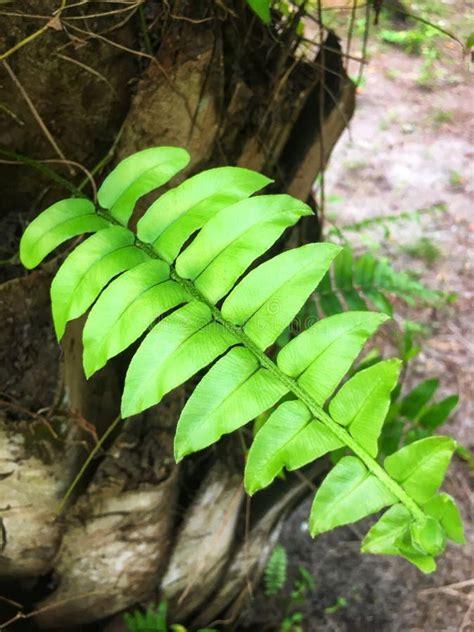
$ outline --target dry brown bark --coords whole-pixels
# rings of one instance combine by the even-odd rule
[[[29,275],[13,264],[3,270],[3,278],[19,277],[0,286],[0,310],[9,334],[3,339],[2,414],[0,428],[0,577],[37,577],[50,573],[46,599],[32,605],[40,609],[34,624],[49,629],[98,620],[136,604],[167,597],[176,621],[191,618],[202,626],[226,611],[230,621],[234,619],[251,583],[257,581],[286,509],[303,493],[304,486],[290,484],[252,501],[248,531],[241,473],[242,457],[239,445],[230,440],[178,467],[173,463],[171,445],[174,426],[186,392],[182,388],[150,412],[121,424],[93,464],[61,518],[56,515],[57,504],[93,442],[92,427],[100,436],[116,416],[126,357],[120,357],[89,382],[83,376],[81,362],[81,320],[69,325],[60,363],[49,317],[48,286],[54,262]],[[180,145],[190,150],[192,161],[180,178],[212,165],[235,164],[257,169],[276,179],[272,190],[284,190],[308,200],[314,180],[351,115],[354,105],[354,87],[345,74],[340,54],[328,52],[304,59],[298,52],[291,29],[279,34],[260,23],[242,2],[202,2],[145,3],[145,15],[150,30],[153,59],[149,59],[138,14],[124,23],[121,14],[68,22],[68,17],[98,13],[98,2],[62,13],[60,29],[52,28],[7,59],[10,71],[0,64],[0,81],[6,109],[0,110],[0,147],[37,160],[57,157],[44,129],[45,125],[66,157],[92,169],[114,143],[114,160],[152,145]],[[13,254],[22,226],[46,204],[64,194],[59,184],[22,163],[0,166],[1,220],[5,233],[5,249]],[[0,20],[0,52],[7,49],[38,25],[27,18],[11,17]],[[51,0],[21,0],[14,5],[18,12],[51,14],[58,3]],[[300,243],[318,235],[317,219],[311,219],[277,247]],[[83,177],[55,164],[53,168],[75,186]],[[28,427],[32,419],[39,426],[47,451]],[[52,440],[48,432],[60,428],[59,438]],[[41,117],[41,125],[32,113],[31,102]],[[338,47],[337,39],[330,35],[331,50]],[[26,88],[30,106],[18,86]],[[321,69],[322,62],[331,67],[325,74]],[[66,54],[83,66],[63,59]]]

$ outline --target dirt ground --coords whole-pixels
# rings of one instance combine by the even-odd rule
[[[453,43],[445,43],[446,57],[427,86],[419,83],[422,60],[393,47],[377,44],[366,72],[352,124],[334,151],[326,176],[327,218],[338,226],[378,215],[391,214],[445,204],[446,212],[392,225],[389,237],[378,228],[355,235],[355,244],[377,248],[379,253],[389,256],[399,270],[417,270],[428,285],[457,293],[458,301],[440,309],[406,310],[404,315],[430,326],[421,352],[411,363],[408,385],[429,377],[440,377],[442,395],[457,391],[461,401],[456,412],[442,429],[473,450],[474,445],[473,428],[473,337],[474,191],[474,76]],[[280,541],[288,551],[289,571],[285,592],[271,599],[259,593],[245,617],[248,629],[279,630],[288,612],[301,612],[304,632],[368,630],[372,632],[425,631],[474,631],[474,531],[472,497],[472,475],[467,464],[455,457],[444,488],[455,497],[461,507],[469,544],[463,547],[450,546],[433,575],[425,576],[402,560],[360,555],[359,542],[372,520],[326,534],[312,541],[307,532],[310,499],[287,520]],[[300,564],[315,577],[316,586],[303,603],[290,605],[289,594]],[[420,238],[427,247],[428,253],[420,257]]]

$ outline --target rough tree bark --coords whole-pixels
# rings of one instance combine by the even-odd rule
[[[81,320],[70,325],[61,353],[53,339],[47,292],[52,275],[67,251],[27,276],[14,258],[22,228],[40,209],[80,184],[86,172],[85,191],[94,194],[94,176],[101,182],[105,164],[152,145],[176,145],[188,148],[193,159],[181,178],[213,165],[234,164],[256,169],[274,178],[273,189],[311,200],[313,183],[354,110],[354,87],[344,72],[339,43],[331,32],[325,34],[327,48],[302,51],[293,23],[275,15],[273,27],[265,27],[242,1],[145,2],[111,11],[109,2],[88,2],[57,12],[59,0],[20,0],[0,18],[0,54],[15,48],[0,64],[0,219],[3,236],[0,296],[1,341],[0,392],[0,576],[5,582],[4,594],[38,610],[32,626],[67,629],[113,615],[137,603],[166,598],[171,605],[173,619],[203,626],[219,616],[232,623],[260,573],[285,513],[305,492],[305,486],[292,478],[248,503],[243,496],[241,443],[230,439],[176,467],[172,458],[172,435],[187,390],[183,387],[147,413],[124,422],[95,461],[62,515],[57,514],[59,501],[96,440],[116,417],[126,358],[120,357],[87,383],[81,370]],[[319,237],[318,215],[304,222],[276,246],[280,249]],[[20,47],[15,47],[44,23],[31,15],[54,16],[46,30]],[[0,601],[0,622],[15,614],[15,606]],[[121,629],[117,617],[107,629]]]

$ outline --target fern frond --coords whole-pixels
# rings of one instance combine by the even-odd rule
[[[364,545],[365,550],[402,555],[424,570],[431,570],[445,537],[457,530],[452,510],[441,516],[431,507],[456,443],[449,438],[433,437],[416,442],[389,456],[382,466],[377,459],[380,432],[398,376],[398,360],[381,361],[355,374],[337,391],[370,335],[387,319],[387,315],[360,310],[353,282],[365,288],[382,275],[378,265],[368,257],[348,266],[346,253],[336,267],[335,277],[351,272],[351,287],[343,287],[344,300],[358,309],[324,318],[288,342],[274,359],[267,351],[294,318],[318,284],[332,283],[327,271],[341,248],[331,244],[311,244],[280,254],[245,274],[249,267],[274,244],[284,230],[313,212],[306,204],[287,195],[251,195],[269,183],[266,177],[244,169],[231,167],[214,169],[198,174],[162,195],[139,220],[135,234],[128,226],[136,200],[155,186],[160,186],[189,160],[185,151],[170,147],[145,150],[126,159],[105,179],[97,197],[104,207],[95,211],[87,201],[62,201],[43,212],[25,231],[20,248],[22,261],[28,268],[37,264],[55,247],[79,232],[96,232],[68,255],[52,284],[53,319],[59,340],[67,323],[91,308],[83,334],[85,371],[89,377],[115,355],[129,346],[149,328],[128,367],[121,407],[123,417],[137,414],[161,401],[166,394],[211,363],[215,362],[188,400],[178,422],[175,439],[176,460],[208,446],[272,408],[276,407],[257,433],[245,468],[245,486],[250,495],[269,484],[283,468],[295,469],[341,447],[353,453],[339,460],[317,491],[309,520],[313,535],[369,515],[385,507],[391,508],[371,530]]]
[[[137,609],[129,613],[124,613],[123,618],[124,622],[130,632],[168,632],[167,615],[168,617],[168,607],[166,602],[162,601],[156,606],[151,606],[145,613]]]
[[[419,281],[414,275],[396,271],[387,258],[377,258],[369,252],[355,259],[351,249],[347,245],[335,260],[332,273],[328,272],[320,284],[316,293],[321,313],[327,316],[342,312],[346,309],[370,309],[375,308],[391,316],[394,312],[390,296],[396,296],[409,305],[414,305],[418,302],[426,304],[437,304],[454,300],[456,295],[429,288]]]
[[[287,553],[285,548],[278,543],[273,550],[267,563],[265,569],[264,574],[265,594],[268,596],[273,596],[282,590],[286,582],[287,576]]]
[[[339,236],[347,232],[359,233],[368,228],[381,227],[386,231],[389,230],[389,226],[398,224],[405,221],[418,221],[424,216],[439,213],[443,213],[447,211],[447,204],[435,204],[429,207],[402,212],[395,214],[373,216],[360,221],[332,227],[326,232],[326,237]]]

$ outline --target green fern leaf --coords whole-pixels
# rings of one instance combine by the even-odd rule
[[[372,312],[350,312],[336,315],[318,322],[289,342],[279,353],[277,359],[278,368],[289,377],[296,379],[299,385],[308,392],[316,403],[322,405],[331,394],[350,368],[366,341],[387,318],[385,315]]]
[[[56,274],[51,287],[51,294],[53,318],[58,341],[62,338],[67,322],[81,316],[92,304],[102,290],[114,276],[143,262],[148,257],[143,251],[135,247],[133,233],[124,228],[117,226],[111,226],[98,232],[76,248],[66,259]]]
[[[390,405],[390,395],[397,383],[401,365],[400,361],[394,359],[380,362],[366,369],[359,371],[347,382],[343,386],[331,402],[329,406],[329,413],[336,422],[348,428],[350,433],[367,452],[374,457],[378,454],[378,440],[387,413]]]
[[[341,294],[349,310],[368,310],[367,306],[361,295],[354,286],[353,269],[353,257],[352,250],[348,247],[344,247],[335,260],[334,269],[334,283],[335,287],[340,289]],[[328,275],[329,287],[326,287],[331,294],[332,288],[330,281],[330,277]]]
[[[402,556],[420,569],[423,573],[432,573],[436,568],[436,563],[432,556],[421,553],[414,548],[407,540],[412,519],[411,515],[407,508],[400,504],[396,504],[389,509],[372,527],[367,534],[362,543],[361,550],[365,553],[393,555]]]
[[[271,18],[270,13],[270,0],[247,0],[247,3],[263,22],[266,24],[270,23]]]
[[[187,402],[178,421],[174,443],[175,457],[178,462],[185,456],[209,446],[219,440],[222,435],[233,432],[276,404],[289,390],[265,368],[261,367],[255,356],[246,349],[240,346],[232,349],[210,369],[198,385]]]
[[[166,192],[153,203],[137,224],[137,234],[140,239],[153,245],[166,261],[174,261],[183,245],[193,233],[201,228],[222,209],[248,197],[273,181],[264,176],[246,169],[235,167],[222,167],[205,171],[186,180],[178,186]]]
[[[287,554],[286,550],[283,546],[278,544],[274,548],[266,565],[264,574],[265,594],[270,597],[275,595],[282,590],[286,582],[287,576]]]
[[[335,259],[333,275],[327,274],[319,286],[317,293],[318,299],[322,313],[327,316],[339,313],[346,309],[353,310],[361,310],[368,309],[368,303],[388,315],[393,316],[393,307],[389,295],[396,295],[410,305],[415,305],[418,300],[423,303],[432,304],[452,300],[453,296],[443,292],[429,289],[411,275],[395,271],[388,260],[384,258],[377,259],[371,253],[367,253],[355,259],[350,247],[346,246]]]
[[[261,349],[265,349],[274,342],[298,313],[308,297],[318,284],[338,251],[338,247],[331,244],[310,244],[283,253],[266,262],[248,274],[235,288],[226,299],[221,308],[223,317],[237,325],[242,326],[243,330]]]
[[[465,543],[464,531],[461,516],[459,510],[453,498],[449,495],[445,493],[440,494],[432,497],[424,506],[424,510],[430,515],[437,519],[444,528],[448,538],[459,544]]]
[[[395,453],[387,457],[384,462],[385,469],[394,480],[398,481],[416,502],[425,503],[435,494],[442,482],[451,458],[456,446],[456,442],[448,437],[435,436],[426,438],[404,447]]]
[[[149,259],[121,275],[117,280],[104,290],[92,308],[83,331],[84,361],[84,370],[87,378],[105,365],[108,360],[127,348],[140,337],[153,322],[164,313],[184,302],[191,300],[191,296],[178,284],[170,279],[170,268],[164,261]]]
[[[429,379],[420,383],[405,396],[402,398],[400,406],[400,414],[411,420],[415,420],[424,407],[435,394],[439,385],[439,380],[435,379]]]
[[[126,417],[134,415],[159,402],[165,394],[181,384],[228,349],[232,345],[237,343],[238,339],[221,325],[213,321],[210,309],[202,302],[192,301],[171,314],[157,324],[145,338],[132,359],[127,372],[122,400],[122,416]]]
[[[110,210],[112,217],[122,224],[127,225],[133,211],[135,204],[139,198],[169,181],[175,174],[187,165],[190,159],[188,152],[183,149],[175,147],[160,147],[142,150],[124,159],[105,179],[98,192],[98,200],[101,207]]]
[[[284,467],[289,471],[297,469],[332,451],[345,445],[328,429],[320,422],[314,419],[308,409],[301,401],[294,400],[282,403],[264,424],[257,434],[251,446],[248,456],[245,471],[245,488],[250,495],[270,484]]]
[[[285,229],[296,223],[301,217],[312,213],[311,209],[304,203],[285,195],[260,196],[240,201],[223,209],[208,221],[192,242],[176,259],[176,272],[181,278],[193,280],[195,286],[206,299],[214,303],[225,295],[253,261],[262,254],[275,242]]]
[[[459,395],[451,395],[425,409],[420,417],[418,421],[420,425],[429,430],[433,431],[445,422],[448,417],[458,404],[459,400]]]
[[[310,531],[313,536],[332,529],[338,526],[352,523],[380,510],[384,507],[395,503],[397,499],[380,481],[374,474],[370,473],[362,461],[355,456],[347,456],[340,460],[326,477],[316,494],[312,507],[310,517]]]
[[[89,232],[95,232],[109,226],[109,222],[96,214],[95,207],[92,202],[84,198],[68,199],[57,202],[44,211],[34,220],[29,224],[20,241],[20,260],[26,268],[31,269],[35,267],[49,254],[60,245],[71,238]]]
[[[387,315],[363,310],[358,284],[373,292],[387,272],[369,254],[355,263],[347,252],[340,263],[336,258],[335,282],[347,277],[340,299],[335,292],[327,294],[326,309],[342,311],[341,300],[361,309],[324,318],[283,346],[275,361],[265,350],[281,335],[316,287],[333,290],[329,267],[339,248],[330,244],[312,244],[286,252],[260,264],[245,276],[247,269],[270,248],[284,230],[312,211],[307,205],[287,195],[250,196],[270,182],[264,176],[239,168],[218,168],[196,175],[160,197],[138,222],[137,234],[125,227],[139,198],[169,180],[190,159],[184,150],[169,147],[146,150],[124,160],[108,176],[99,192],[100,209],[94,214],[90,203],[73,199],[52,206],[29,226],[22,239],[20,255],[26,266],[36,265],[56,246],[79,232],[97,232],[69,254],[51,285],[53,315],[58,338],[63,335],[67,322],[84,314],[92,306],[83,332],[85,373],[89,376],[147,332],[129,364],[122,400],[122,416],[141,413],[206,366],[214,362],[188,400],[178,422],[175,439],[176,460],[208,446],[260,415],[266,419],[249,451],[244,481],[250,494],[268,485],[283,468],[294,470],[333,450],[349,450],[355,455],[341,458],[317,491],[311,514],[312,534],[357,520],[386,506],[394,505],[369,532],[365,550],[401,555],[426,571],[434,567],[433,556],[440,554],[447,536],[460,540],[460,527],[452,505],[437,493],[456,444],[450,438],[434,437],[417,441],[386,458],[383,468],[375,459],[380,432],[398,376],[399,361],[381,361],[357,372],[335,394],[369,337],[387,319]],[[437,419],[451,403],[442,402]]]

